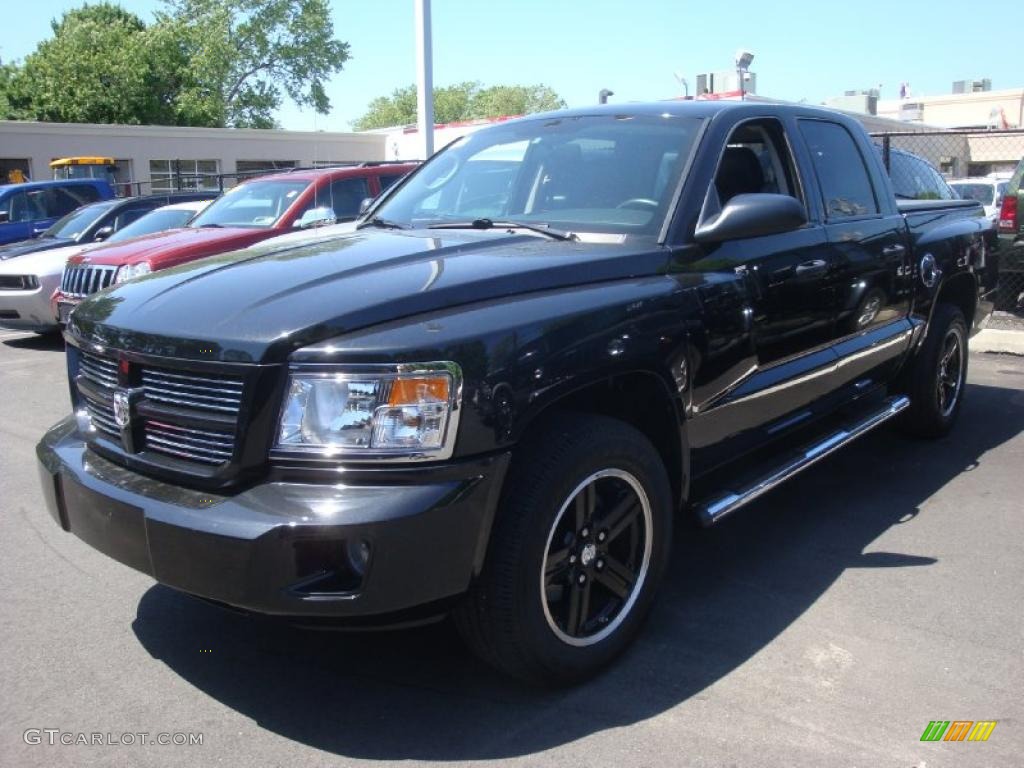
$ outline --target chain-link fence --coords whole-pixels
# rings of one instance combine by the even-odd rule
[[[1021,219],[1020,203],[1004,207],[1003,200],[1008,196],[1015,199],[1019,196],[1021,165],[1024,154],[1024,129],[1005,130],[928,130],[871,134],[880,148],[897,197],[907,199],[936,199],[949,194],[941,184],[934,183],[936,168],[957,196],[979,201],[1000,230],[1000,287],[996,309],[1024,313],[1024,223]],[[1013,208],[1012,225],[1007,209]],[[927,161],[933,168],[924,165],[917,158]]]

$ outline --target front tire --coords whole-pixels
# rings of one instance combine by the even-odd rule
[[[927,334],[917,355],[911,362],[908,391],[911,403],[902,420],[904,430],[916,436],[931,438],[943,437],[952,429],[961,409],[968,368],[968,335],[966,322],[961,309],[949,304],[939,304],[935,309]]]
[[[481,657],[505,673],[534,684],[564,684],[591,677],[624,650],[636,634],[649,609],[668,560],[673,508],[671,491],[663,463],[651,443],[636,429],[615,419],[579,414],[558,414],[551,426],[520,445],[506,484],[483,572],[455,614],[456,623],[469,646]]]

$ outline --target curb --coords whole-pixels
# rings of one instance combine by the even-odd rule
[[[970,348],[972,352],[1007,354],[1024,356],[1024,332],[1020,331],[995,329],[985,329],[970,339]]]

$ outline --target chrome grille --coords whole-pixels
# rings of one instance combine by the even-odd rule
[[[178,457],[215,465],[227,462],[232,456],[234,444],[234,435],[229,432],[210,431],[150,420],[145,422],[145,441],[148,449]]]
[[[226,465],[233,457],[244,386],[241,376],[200,374],[181,369],[169,369],[132,362],[123,379],[119,374],[119,363],[115,360],[78,349],[78,370],[82,384],[79,390],[81,401],[101,435],[120,444],[122,435],[113,418],[113,393],[119,386],[141,388],[142,392],[134,408],[133,428],[126,435],[130,440],[131,450],[141,452],[140,458],[160,463],[159,455],[208,467]]]
[[[120,430],[114,421],[113,410],[112,406],[108,403],[101,403],[87,397],[84,401],[93,425],[100,431],[117,440],[120,438]]]
[[[118,371],[116,362],[85,353],[83,353],[79,361],[79,371],[86,379],[99,386],[110,389],[116,388]]]
[[[176,406],[237,415],[240,407],[242,394],[242,383],[241,379],[219,378],[189,374],[175,373],[157,369],[144,369],[142,378],[145,395],[149,400],[161,402]]]
[[[61,293],[71,297],[83,297],[99,291],[112,285],[117,271],[117,266],[82,264],[68,264],[64,270],[61,285]]]

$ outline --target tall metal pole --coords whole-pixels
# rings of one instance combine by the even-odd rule
[[[432,72],[432,48],[431,7],[430,0],[414,0],[417,50],[417,100],[418,130],[422,159],[428,159],[434,152],[434,118]]]

